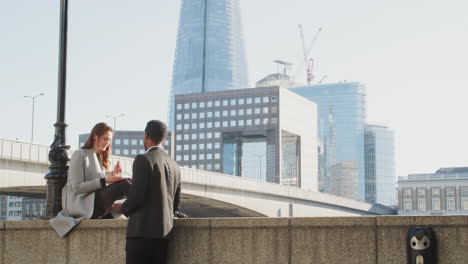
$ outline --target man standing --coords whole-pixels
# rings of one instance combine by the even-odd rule
[[[179,210],[181,199],[180,195],[181,189],[181,183],[180,170],[178,165],[170,156],[166,154],[162,146],[167,134],[167,127],[163,122],[156,120],[152,120],[147,123],[144,136],[144,146],[146,153],[136,156],[133,165],[133,170],[132,185],[129,192],[128,199],[123,203],[114,205],[115,210],[124,214],[129,217],[126,240],[126,263],[166,263],[166,258],[168,246],[171,236],[171,231],[173,227],[173,222],[174,212]]]

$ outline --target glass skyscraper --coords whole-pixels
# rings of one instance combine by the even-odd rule
[[[319,181],[320,191],[353,199],[365,201],[365,170],[364,147],[364,131],[366,120],[366,91],[363,84],[356,82],[344,82],[340,83],[327,84],[312,86],[294,87],[288,89],[318,104],[318,125]]]
[[[177,44],[173,68],[173,75],[168,115],[169,129],[173,131],[174,121],[174,95],[215,91],[244,88],[248,88],[247,66],[242,33],[239,0],[182,0],[181,6],[177,39]]]
[[[389,206],[396,205],[396,184],[395,163],[394,132],[387,127],[376,125],[366,125],[365,134],[365,171],[366,181],[365,185],[366,191],[366,202],[371,203],[378,203]]]

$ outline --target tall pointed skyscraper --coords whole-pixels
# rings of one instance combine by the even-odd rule
[[[248,82],[246,56],[244,48],[240,14],[239,0],[182,0],[179,22],[176,50],[173,69],[173,74],[168,115],[169,129],[173,131],[174,121],[174,95],[234,89],[247,88]]]

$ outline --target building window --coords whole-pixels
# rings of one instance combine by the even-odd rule
[[[417,188],[417,196],[420,197],[425,197],[425,192],[426,190],[422,188]]]
[[[197,134],[196,133],[192,133],[191,135],[191,139],[194,140],[198,139],[197,138]]]
[[[205,127],[205,123],[199,123],[199,127],[200,129],[204,129]]]
[[[189,155],[184,155],[184,161],[188,161],[189,159]]]
[[[403,189],[403,196],[406,197],[412,197],[412,190],[410,189]]]
[[[462,201],[462,205],[463,211],[468,211],[468,199],[463,199]]]
[[[206,166],[207,170],[212,170],[213,168],[212,164],[207,164]]]
[[[198,160],[197,159],[197,155],[196,154],[192,154],[191,156],[191,160],[194,161]]]
[[[446,195],[449,196],[455,196],[455,187],[446,187]]]
[[[189,140],[189,134],[184,134],[184,140]]]
[[[131,152],[132,155],[136,155],[137,154],[137,150],[136,149],[132,149]]]
[[[206,145],[207,149],[212,149],[212,143],[207,143]]]
[[[205,102],[199,102],[199,108],[204,108],[205,106]]]
[[[215,132],[214,135],[215,138],[220,138],[220,132]]]
[[[212,118],[212,112],[207,112],[207,118]]]
[[[192,164],[190,167],[190,168],[195,169],[197,168],[196,164]]]
[[[419,200],[418,198],[418,211],[426,211],[426,202],[424,198],[420,198]]]
[[[124,139],[123,142],[124,145],[129,145],[129,140],[128,139]]]
[[[205,146],[202,142],[200,145],[199,143],[199,148],[200,150],[204,150],[205,148]]]
[[[246,113],[247,115],[251,115],[252,113],[252,109],[250,108],[248,109],[246,109]]]
[[[202,170],[206,169],[205,168],[204,164],[199,164],[198,167],[198,169]]]
[[[121,154],[121,150],[119,149],[115,149],[115,153],[116,155],[120,155]]]
[[[268,107],[264,107],[263,109],[263,113],[266,114],[269,112],[268,109],[269,111]]]
[[[199,113],[199,118],[205,118],[205,114],[206,113],[203,112]]]
[[[140,149],[139,153],[142,154],[146,151],[144,149]]]
[[[260,103],[261,102],[261,98],[260,97],[256,97],[255,99],[255,103]]]
[[[277,102],[278,101],[278,97],[276,96],[272,96],[271,99],[272,102]]]
[[[236,116],[236,110],[231,110],[230,112],[230,116]]]
[[[215,159],[220,159],[220,154],[219,153],[215,153],[214,156]]]
[[[271,124],[277,124],[278,123],[278,119],[275,117],[271,119]]]
[[[252,125],[252,120],[251,119],[247,119],[246,122],[247,127],[248,126]]]
[[[244,115],[244,109],[240,109],[239,108],[238,113],[239,116]]]
[[[205,139],[205,133],[200,133],[199,135],[199,139]]]
[[[228,100],[223,100],[222,105],[224,106],[228,106],[229,105]]]
[[[220,170],[220,164],[216,163],[215,165],[214,163],[214,169],[216,170]]]
[[[460,195],[463,196],[468,196],[468,187],[464,186],[463,186],[461,187],[460,188]]]
[[[191,118],[190,117],[189,113],[185,113],[184,116],[185,121],[186,120]]]
[[[197,144],[192,144],[191,146],[191,150],[197,150]]]
[[[176,140],[181,140],[182,139],[182,135],[181,134],[177,134],[179,135],[176,135]]]
[[[452,196],[451,198],[447,198],[447,210],[450,211],[455,211],[456,209],[455,200]]]
[[[192,103],[192,109],[197,109],[197,103],[193,102],[195,103]]]
[[[190,109],[190,107],[188,103],[185,103],[184,105],[184,109]]]
[[[139,142],[135,139],[132,139],[131,141],[131,145],[137,145],[138,143]]]
[[[252,98],[247,98],[246,101],[247,104],[252,104]]]
[[[255,125],[260,125],[260,119],[255,119]]]
[[[214,106],[216,107],[220,106],[220,101],[215,101]]]
[[[412,204],[411,200],[409,200],[405,199],[404,204],[404,210],[407,211],[412,211]]]
[[[207,122],[207,128],[212,128],[212,124],[213,126],[212,122]]]
[[[220,126],[220,122],[218,121],[217,120],[214,124],[215,128],[219,128]]]
[[[204,160],[205,158],[204,154],[199,154],[198,158],[199,156],[199,160]]]
[[[268,125],[269,119],[267,118],[263,118],[262,124],[264,125]]]
[[[176,145],[176,150],[178,151],[182,150],[182,146],[180,145]]]
[[[115,142],[116,145],[120,145],[121,144],[121,140],[120,139],[116,139]]]
[[[244,99],[242,98],[240,99],[239,100],[239,105],[243,105],[244,103]]]
[[[237,126],[236,125],[236,121],[235,120],[231,120],[230,122],[230,126],[233,127]]]
[[[223,123],[223,127],[227,127],[228,126],[228,122],[227,121],[223,121],[222,125]]]
[[[222,112],[223,117],[224,117],[228,116],[228,112],[229,111],[225,110]]]
[[[182,145],[185,147],[183,148],[185,151],[189,150],[189,145],[187,144]]]
[[[129,150],[128,149],[124,149],[123,151],[123,155],[129,155]]]
[[[276,107],[271,107],[271,113],[277,113],[277,107],[275,106]]]
[[[266,96],[264,97],[263,98],[263,103],[268,103],[269,102],[269,98]]]
[[[212,132],[208,132],[207,134],[206,132],[206,137],[207,139],[211,139],[212,137]]]
[[[182,129],[182,125],[181,124],[177,124],[176,126],[176,130],[181,130]]]
[[[176,116],[176,120],[181,120],[182,118],[182,114],[177,114]]]
[[[220,147],[220,143],[214,143],[214,147],[215,149],[219,149]]]
[[[192,119],[197,119],[197,113],[192,113],[191,116]]]
[[[143,140],[139,140],[139,144],[142,145],[143,145]]]
[[[440,196],[440,188],[436,187],[432,188],[431,189],[432,196]]]
[[[260,114],[260,108],[255,108],[255,114]]]
[[[196,123],[192,123],[191,125],[191,129],[197,129],[197,124]]]
[[[239,120],[238,122],[239,126],[244,126],[244,120]]]
[[[212,154],[210,153],[209,152],[206,156],[207,161],[208,160],[211,160],[212,158]],[[468,206],[468,203],[467,204]]]
[[[190,128],[189,124],[184,124],[184,130],[188,130]]]
[[[182,104],[177,104],[177,110],[181,110],[182,108]]]
[[[232,105],[236,105],[237,101],[236,103],[236,99],[231,99],[230,104],[230,105],[234,106]]]
[[[215,117],[220,117],[220,111],[215,111],[214,114]]]
[[[212,101],[208,101],[207,103],[207,107],[212,107],[213,106],[213,102]]]

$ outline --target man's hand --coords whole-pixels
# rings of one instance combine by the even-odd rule
[[[105,176],[105,179],[106,183],[113,183],[117,181],[123,180],[126,179],[120,176],[118,176],[114,173],[112,173],[110,174]]]
[[[120,214],[122,213],[121,211],[121,207],[122,203],[114,203],[112,207],[116,213]]]

